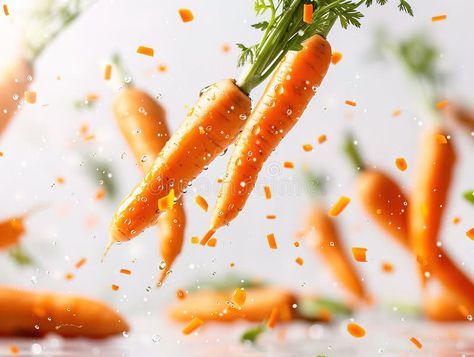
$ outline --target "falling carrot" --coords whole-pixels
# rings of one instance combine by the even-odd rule
[[[64,337],[104,338],[122,333],[129,330],[127,323],[115,310],[100,302],[76,296],[70,296],[46,293],[40,293],[4,287],[0,287],[0,336],[40,337],[50,333],[54,333]]]
[[[347,325],[347,330],[352,337],[360,338],[364,337],[366,333],[364,328],[357,324],[352,322]]]

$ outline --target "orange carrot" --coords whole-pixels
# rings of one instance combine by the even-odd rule
[[[208,210],[208,204],[207,202],[202,196],[198,195],[195,197],[195,201],[206,213]]]
[[[0,287],[0,336],[10,336],[41,337],[51,332],[66,337],[103,338],[119,334],[130,329],[122,317],[111,308],[100,302],[76,296],[70,296],[45,293],[39,293],[2,287]]]
[[[229,160],[223,185],[221,187],[211,221],[212,230],[223,226],[236,217],[238,213],[243,207],[255,185],[258,175],[264,163],[283,138],[297,122],[323,79],[329,66],[331,54],[330,44],[321,36],[315,35],[304,43],[304,48],[298,52],[290,52],[276,70],[245,126],[242,134],[237,139],[233,153]]]
[[[145,92],[132,87],[125,87],[117,97],[114,103],[114,113],[120,129],[132,151],[139,166],[145,172],[151,168],[153,161],[159,154],[170,136],[166,121],[165,112],[161,105]],[[160,241],[159,245],[161,254],[166,266],[162,271],[158,283],[161,284],[169,272],[174,261],[181,251],[184,238],[186,219],[182,200],[180,199],[174,205],[171,201],[171,208],[158,218],[158,225],[160,232]]]

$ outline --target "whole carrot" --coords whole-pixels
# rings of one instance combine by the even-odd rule
[[[170,133],[166,121],[166,113],[162,106],[147,93],[129,84],[122,89],[115,99],[113,109],[118,125],[138,164],[143,172],[147,172],[151,167],[154,161],[170,137]],[[158,225],[160,229],[160,237],[159,246],[161,255],[165,263],[165,267],[160,274],[158,285],[161,285],[170,270],[175,259],[181,252],[184,236],[186,219],[182,199],[180,198],[173,207],[158,218]],[[115,56],[114,61],[119,68],[124,68],[119,57]]]
[[[68,337],[104,338],[128,331],[129,327],[120,315],[111,308],[100,302],[76,296],[71,296],[34,292],[4,287],[0,287],[0,336],[40,337],[52,333]]]

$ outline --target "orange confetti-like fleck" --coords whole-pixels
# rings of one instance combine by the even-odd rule
[[[453,216],[452,223],[456,225],[460,223],[461,222],[461,218],[457,216],[455,216],[454,218]]]
[[[311,4],[304,4],[303,18],[303,22],[310,24],[313,22],[313,5]]]
[[[301,266],[304,264],[304,260],[300,257],[297,257],[295,260],[296,263]]]
[[[294,247],[299,247],[300,245],[301,244],[297,241],[294,241],[293,243]]]
[[[55,180],[56,183],[59,184],[63,184],[65,183],[65,179],[62,177],[57,177]]]
[[[168,68],[167,67],[167,66],[163,64],[159,64],[161,65],[158,65],[158,71],[162,73],[166,72]]]
[[[338,64],[342,59],[343,56],[341,52],[338,52],[336,51],[332,53],[331,59],[331,63],[334,65]]]
[[[232,262],[228,265],[231,267],[235,267],[235,263],[233,262]]]
[[[329,216],[334,217],[338,216],[347,206],[350,202],[351,200],[350,198],[345,196],[341,196],[338,200],[330,209],[328,213]]]
[[[20,349],[15,345],[11,345],[9,349],[10,353],[14,355],[18,354],[20,351]]]
[[[396,158],[395,163],[397,168],[401,171],[404,171],[408,168],[406,160],[403,158]]]
[[[277,245],[275,237],[273,233],[271,233],[267,235],[268,246],[269,244],[270,249],[277,249]]]
[[[140,54],[147,56],[152,57],[154,56],[154,49],[150,47],[144,46],[139,46],[136,51],[139,55]]]
[[[313,150],[313,146],[310,144],[305,144],[302,146],[304,151],[307,152],[309,152]]]
[[[207,202],[202,196],[198,195],[195,197],[195,201],[200,208],[203,209],[204,212],[207,212],[208,210],[208,206],[209,206]]]
[[[72,280],[74,278],[74,274],[72,273],[66,273],[65,275],[65,279],[68,280]]]
[[[242,288],[236,288],[233,293],[233,300],[237,305],[241,307],[245,304],[246,298],[246,293],[244,289]]]
[[[186,293],[183,289],[178,289],[176,293],[177,298],[180,300],[181,300],[185,299],[187,294]]]
[[[436,108],[440,110],[441,110],[447,107],[449,103],[448,100],[443,100],[436,103]]]
[[[9,16],[10,12],[9,14],[9,10],[7,4],[4,4],[3,7],[3,9],[5,16]]]
[[[183,328],[182,333],[186,335],[188,335],[195,331],[197,329],[204,324],[204,321],[196,317],[192,320],[191,320],[189,324]]]
[[[419,340],[414,337],[411,337],[410,340],[418,349],[422,349],[423,346]]]
[[[293,169],[294,167],[294,163],[290,161],[285,161],[283,165],[283,167],[289,169]]]
[[[353,106],[353,107],[357,106],[357,103],[355,101],[347,100],[345,102],[346,105]]]
[[[278,309],[275,307],[274,307],[271,312],[270,316],[268,320],[267,326],[269,329],[273,329],[275,326],[278,319]]]
[[[439,133],[436,137],[436,139],[439,145],[440,144],[447,144],[447,139],[444,135],[440,134]]]
[[[95,192],[95,193],[94,197],[96,201],[100,201],[104,199],[106,195],[106,193],[104,189],[100,188]]]
[[[276,219],[276,215],[266,215],[266,219],[270,219],[271,220]]]
[[[0,151],[0,157],[3,157],[4,155],[4,153]]]
[[[392,264],[388,262],[383,262],[381,266],[382,271],[386,273],[392,273],[393,271],[393,264]]]
[[[113,291],[118,291],[120,288],[118,285],[114,284],[112,284],[111,287]]]
[[[186,23],[194,20],[194,16],[192,12],[192,11],[186,8],[182,8],[178,10],[178,12],[183,22]]]
[[[35,104],[37,99],[37,93],[34,91],[25,91],[24,93],[25,101],[30,104]]]
[[[268,200],[272,198],[272,193],[270,187],[266,185],[267,186],[264,186],[265,199],[266,198]]]
[[[229,53],[231,49],[230,45],[228,44],[223,44],[221,47],[222,52],[225,53]]]
[[[401,115],[402,111],[400,109],[396,109],[398,110],[394,110],[392,113],[392,116],[395,117],[397,117]]]
[[[126,269],[122,268],[119,272],[122,274],[126,275],[130,275],[132,274],[131,270]]]
[[[104,79],[106,80],[110,80],[112,75],[112,65],[108,64],[105,67],[104,75]]]
[[[352,254],[354,258],[357,262],[367,262],[366,254],[367,250],[367,248],[353,247],[352,250]]]
[[[199,242],[199,237],[195,236],[191,237],[191,243],[194,244],[198,244]]]
[[[358,338],[364,337],[366,333],[364,327],[363,329],[360,325],[350,322],[347,326],[347,330],[351,336]]]
[[[79,259],[75,264],[75,268],[78,269],[82,267],[86,262],[87,261],[86,258],[83,257]]]
[[[324,134],[323,134],[319,136],[318,139],[318,143],[321,144],[327,141],[327,136]]]
[[[466,236],[472,240],[474,240],[474,227],[472,228],[466,232]]]
[[[436,15],[438,16],[433,16],[432,18],[432,22],[436,22],[445,20],[447,19],[447,15]]]

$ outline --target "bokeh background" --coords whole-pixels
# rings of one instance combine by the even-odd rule
[[[329,36],[333,49],[344,53],[343,61],[331,68],[322,86],[297,126],[286,138],[266,164],[257,186],[245,209],[232,224],[217,233],[218,247],[211,249],[189,244],[191,236],[201,236],[207,231],[210,217],[194,203],[194,195],[201,194],[213,206],[217,192],[217,178],[223,175],[229,153],[219,158],[195,181],[184,197],[188,218],[185,247],[165,285],[158,290],[153,288],[161,260],[157,252],[158,232],[153,227],[131,242],[113,247],[105,261],[100,263],[102,253],[108,241],[108,224],[119,201],[140,178],[141,173],[119,132],[110,105],[118,89],[103,81],[103,66],[114,52],[119,51],[132,75],[135,85],[148,91],[166,108],[169,125],[175,130],[203,87],[220,79],[238,76],[236,42],[254,43],[260,34],[249,26],[256,21],[252,1],[210,0],[167,1],[159,0],[99,0],[52,44],[38,60],[32,89],[38,92],[38,104],[25,106],[17,115],[0,142],[0,218],[8,218],[45,202],[50,207],[29,217],[23,245],[36,261],[36,266],[19,269],[5,253],[0,255],[0,283],[25,288],[78,293],[107,300],[128,316],[148,315],[150,319],[164,319],[162,309],[174,296],[177,288],[198,283],[197,279],[218,279],[230,272],[257,277],[304,292],[341,296],[341,291],[321,261],[304,243],[298,248],[294,248],[295,233],[302,229],[302,218],[310,201],[301,184],[300,168],[305,164],[328,177],[327,205],[343,194],[354,199],[338,220],[347,247],[368,247],[368,263],[358,265],[375,300],[387,304],[397,301],[417,305],[420,295],[414,260],[371,222],[362,211],[354,192],[354,170],[340,151],[345,131],[353,128],[365,160],[391,173],[410,191],[419,135],[430,121],[410,91],[402,72],[390,62],[376,62],[371,59],[370,50],[375,29],[382,25],[398,38],[419,29],[432,36],[442,51],[440,61],[451,77],[445,96],[473,104],[474,72],[474,52],[471,41],[474,3],[468,0],[429,0],[413,2],[415,18],[399,13],[394,4],[367,9],[362,28],[343,30],[336,26]],[[441,235],[442,244],[474,279],[474,245],[464,234],[474,223],[473,211],[460,195],[474,184],[473,136],[454,131],[459,158],[454,184]],[[25,13],[34,1],[9,0],[10,17],[0,16],[0,64],[5,64],[17,54]],[[93,157],[107,163],[118,191],[116,197],[98,201],[93,196],[101,184],[89,173],[96,168],[89,160]],[[77,110],[73,104],[90,93],[96,93],[100,98],[92,109]],[[176,11],[182,7],[188,7],[194,12],[195,21],[183,24]],[[151,58],[135,53],[139,44],[155,48],[155,57]],[[266,235],[273,231],[280,247],[276,251],[268,249]],[[86,123],[96,139],[85,142],[78,131]],[[406,157],[409,169],[402,173],[394,165],[395,157]],[[394,263],[394,274],[381,273],[381,261]],[[271,186],[274,198],[265,201],[262,187],[265,183]],[[447,21],[433,23],[430,17],[447,13]],[[77,272],[73,264],[84,256],[88,262]],[[287,160],[295,162],[295,170],[284,169],[282,163]],[[317,146],[317,136],[327,134],[328,142]],[[133,270],[132,277],[119,274],[120,267]],[[313,143],[315,151],[303,152],[302,144]],[[343,104],[347,99],[358,102],[357,108]],[[300,255],[306,263],[301,267],[293,261]],[[451,223],[453,216],[460,216],[462,220],[458,226]],[[72,271],[76,277],[68,282],[63,275]],[[276,221],[265,220],[266,214],[277,214]],[[252,94],[255,101],[260,95],[263,85]],[[111,284],[121,285],[118,293],[111,290]],[[403,110],[399,117],[391,117],[395,109]],[[168,67],[164,73],[157,70],[159,64]],[[64,177],[64,184],[55,183],[56,177]],[[221,49],[226,45],[231,46],[228,53]]]

